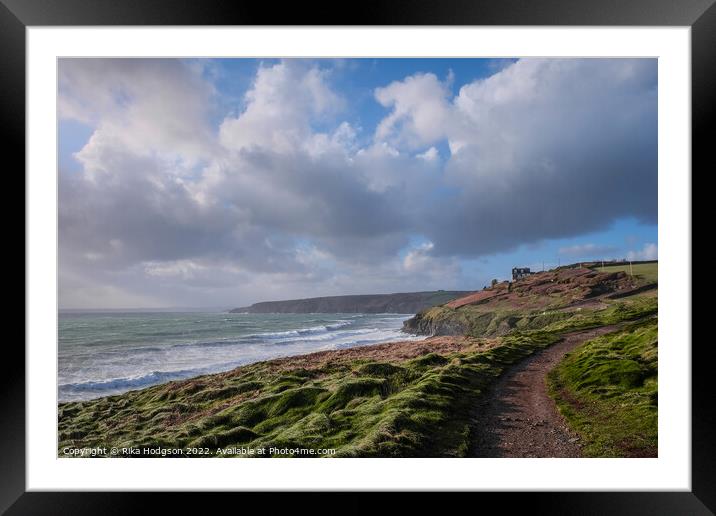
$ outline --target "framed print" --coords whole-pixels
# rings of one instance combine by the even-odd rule
[[[629,2],[609,10],[584,2],[413,5],[409,10],[357,8],[351,20],[329,15],[321,26],[306,13],[190,3],[147,2],[140,12],[128,5],[2,1],[2,43],[8,50],[2,107],[11,145],[26,168],[26,348],[11,362],[20,366],[4,378],[3,460],[7,465],[2,502],[9,513],[77,512],[82,504],[125,512],[140,506],[128,492],[89,497],[90,491],[530,491],[529,503],[546,511],[709,514],[713,509],[712,387],[707,380],[708,361],[691,338],[691,171],[706,155],[705,127],[712,114],[715,9],[710,2],[663,3]]]

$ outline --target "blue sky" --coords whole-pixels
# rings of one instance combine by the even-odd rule
[[[489,59],[199,60],[61,59],[58,104],[60,204],[60,303],[62,308],[106,308],[186,306],[236,306],[264,300],[325,295],[445,289],[479,289],[493,278],[507,279],[513,266],[547,267],[582,261],[617,258],[652,259],[657,257],[656,61],[619,59]]]

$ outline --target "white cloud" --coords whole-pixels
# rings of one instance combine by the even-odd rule
[[[134,153],[159,155],[169,160],[183,159],[192,162],[210,156],[215,149],[213,132],[209,119],[209,108],[216,92],[212,84],[203,78],[203,67],[172,59],[61,59],[59,67],[58,117],[79,120],[96,128],[94,136],[80,154],[82,160],[89,163],[94,152],[93,147],[109,143],[113,146],[120,145]]]
[[[406,270],[413,272],[418,272],[425,269],[427,264],[429,264],[430,260],[429,252],[434,248],[434,244],[431,242],[427,242],[409,251],[406,255],[403,261],[403,264]]]
[[[428,161],[433,161],[439,158],[439,154],[438,150],[434,147],[430,147],[429,149],[422,153],[417,155],[418,158]]]
[[[393,108],[391,113],[380,122],[376,129],[375,136],[377,141],[387,141],[402,144],[413,148],[434,142],[444,137],[446,130],[450,123],[448,97],[449,91],[446,85],[440,82],[433,73],[412,75],[401,81],[396,81],[387,86],[375,89],[375,96],[379,103],[385,107]]]
[[[405,273],[417,276],[427,284],[436,285],[455,285],[460,274],[461,270],[460,266],[457,260],[453,258],[439,257],[435,257],[431,253],[435,245],[431,242],[427,242],[409,250],[404,257],[402,265]],[[444,288],[439,286],[435,288]]]
[[[145,273],[149,276],[188,279],[194,278],[196,274],[205,271],[206,267],[191,260],[175,260],[167,262],[146,262],[143,264]]]
[[[260,66],[252,87],[245,95],[246,109],[237,117],[227,117],[220,126],[220,141],[227,148],[233,150],[249,149],[259,147],[283,153],[297,151],[306,145],[311,146],[313,136],[311,120],[338,111],[343,105],[343,100],[331,89],[326,80],[328,72],[321,70],[315,66],[308,66],[300,61],[287,60],[271,66]],[[344,130],[335,135],[337,142],[346,137],[348,130]]]
[[[641,250],[635,251],[630,251],[627,255],[627,259],[632,261],[653,260],[658,260],[658,247],[656,243],[646,243]]]

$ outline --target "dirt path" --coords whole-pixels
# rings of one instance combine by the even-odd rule
[[[578,436],[568,429],[554,402],[547,393],[546,375],[561,360],[564,355],[585,341],[614,330],[617,326],[606,326],[598,328],[567,334],[563,340],[529,357],[511,368],[501,376],[476,408],[471,456],[476,457],[581,457],[581,448]]]

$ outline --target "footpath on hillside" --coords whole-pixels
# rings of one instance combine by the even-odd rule
[[[527,358],[504,373],[486,394],[476,408],[473,424],[473,438],[469,455],[475,457],[581,457],[581,448],[579,437],[567,427],[565,420],[559,413],[553,399],[548,395],[546,380],[547,375],[567,353],[586,341],[615,330],[618,325],[612,325],[566,334],[561,341]]]

